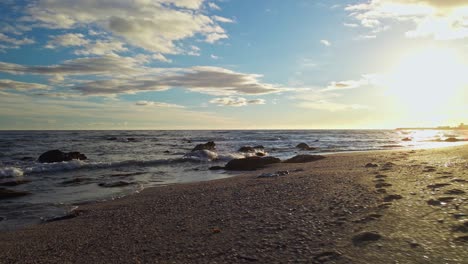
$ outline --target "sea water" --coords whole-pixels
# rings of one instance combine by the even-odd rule
[[[441,131],[353,130],[220,130],[196,131],[0,131],[0,188],[30,192],[26,196],[0,200],[0,230],[14,229],[65,214],[78,205],[85,203],[113,199],[134,193],[151,186],[161,186],[178,183],[203,181],[231,177],[239,172],[213,171],[207,169],[212,166],[223,166],[231,159],[253,154],[237,152],[240,147],[261,145],[265,147],[264,154],[284,159],[300,154],[323,154],[341,152],[438,147],[458,144],[443,141],[450,136],[463,140],[468,139],[467,130]],[[89,159],[54,163],[40,163],[36,161],[40,154],[56,148],[65,152],[78,151],[86,155]],[[193,146],[213,140],[216,144],[216,152],[191,152]],[[295,146],[303,141],[316,149],[311,151],[299,151]],[[5,183],[24,179],[24,184],[5,187]],[[412,141],[401,141],[406,137],[412,138]]]

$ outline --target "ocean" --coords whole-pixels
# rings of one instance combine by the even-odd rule
[[[0,230],[12,230],[64,215],[81,204],[114,199],[140,191],[145,188],[178,183],[204,181],[231,177],[241,172],[213,171],[207,169],[212,166],[224,166],[229,160],[255,154],[238,152],[239,147],[261,145],[265,147],[264,154],[284,159],[300,154],[324,154],[342,152],[401,149],[428,148],[457,145],[465,142],[445,142],[451,137],[466,141],[468,137],[468,130],[416,130],[408,131],[386,130],[220,130],[196,131],[0,131],[0,188],[31,193],[24,196],[0,200]],[[40,163],[36,160],[42,153],[54,149],[59,149],[65,152],[78,151],[86,155],[88,159],[53,163]],[[194,146],[209,141],[215,141],[217,152],[191,152]],[[304,142],[317,149],[310,151],[299,151],[295,146]],[[23,182],[13,187],[11,182]],[[412,141],[401,141],[408,136]]]

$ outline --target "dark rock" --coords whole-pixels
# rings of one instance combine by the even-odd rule
[[[448,142],[455,142],[462,141],[454,137],[450,137],[446,139],[443,141]]]
[[[126,141],[136,141],[136,138],[130,137],[126,139],[128,140]]]
[[[372,163],[368,163],[364,166],[367,168],[372,168],[377,167],[380,165]]]
[[[465,191],[458,189],[452,189],[447,191],[446,190],[445,194],[454,195],[465,194]]]
[[[225,167],[226,170],[254,170],[265,167],[267,165],[281,162],[281,160],[277,158],[273,157],[248,157],[246,158],[238,159],[234,159],[228,162]]]
[[[266,154],[262,152],[257,152],[255,155],[260,157],[264,157],[265,155]]]
[[[218,166],[213,166],[208,169],[210,170],[224,170],[225,168],[226,167]]]
[[[27,195],[31,194],[29,192],[21,191],[9,190],[11,189],[0,188],[0,199],[5,199],[19,197]]]
[[[195,146],[192,150],[193,151],[203,150],[216,151],[216,147],[215,149],[216,144],[212,141],[211,141],[209,142],[208,142],[204,144],[199,144]]]
[[[15,186],[31,182],[30,180],[15,180],[13,181],[9,181],[0,183],[0,186]]]
[[[427,204],[433,206],[439,206],[441,205],[441,201],[432,199],[431,199],[427,201]]]
[[[253,147],[255,149],[264,149],[264,146],[262,145],[258,145]]]
[[[468,221],[467,221],[463,223],[455,226],[452,227],[454,228],[452,228],[454,232],[457,232],[468,233]]]
[[[304,163],[311,162],[323,159],[325,158],[325,156],[317,155],[298,155],[284,161],[284,163]]]
[[[164,151],[164,153],[169,154],[170,152],[171,151],[168,150]]]
[[[366,231],[353,236],[352,240],[353,244],[358,246],[361,245],[365,244],[365,243],[379,240],[383,237],[382,236],[376,232],[370,232]]]
[[[427,186],[427,188],[434,189],[440,188],[451,185],[452,184],[446,183],[438,183],[436,184],[432,184]]]
[[[28,157],[23,157],[19,160],[24,161],[32,161],[36,160],[32,157],[26,156]]]
[[[455,238],[455,241],[458,242],[464,243],[468,243],[468,235],[463,235],[465,236],[460,236]]]
[[[390,202],[394,200],[398,200],[404,198],[400,195],[396,194],[390,194],[392,195],[387,195],[387,196],[383,198],[384,202]]]
[[[115,181],[117,182],[101,183],[97,184],[102,187],[108,187],[106,188],[117,187],[121,187],[126,186],[132,184],[132,183],[125,181]]]
[[[107,140],[113,141],[117,140],[117,137],[111,137],[107,138]]]
[[[299,144],[295,147],[301,150],[314,150],[317,148],[311,147],[307,144],[305,143],[301,143]]]
[[[255,148],[250,146],[244,146],[238,149],[240,150],[237,151],[245,153],[251,152],[255,152]]]
[[[341,253],[334,251],[325,251],[318,254],[313,257],[314,263],[324,263],[331,262],[337,260],[341,257]]]
[[[408,137],[406,137],[401,140],[403,141],[412,141],[412,139]]]
[[[389,187],[393,185],[388,183],[382,182],[375,184],[375,188],[378,188]]]
[[[39,156],[38,161],[42,163],[49,163],[58,162],[69,161],[75,159],[81,160],[85,160],[88,158],[83,154],[79,152],[72,152],[66,153],[59,150],[51,150],[44,153]]]

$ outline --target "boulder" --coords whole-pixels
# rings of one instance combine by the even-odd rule
[[[258,152],[254,155],[261,157],[266,156],[266,154],[262,152]]]
[[[305,143],[301,143],[299,144],[295,147],[301,150],[314,150],[317,148],[311,147],[307,144]]]
[[[258,145],[253,147],[255,149],[262,149],[266,148],[262,145]]]
[[[412,139],[408,137],[406,137],[401,140],[403,141],[412,141]]]
[[[450,137],[446,139],[443,141],[448,142],[455,142],[462,141],[454,137]]]
[[[277,158],[273,157],[248,157],[246,158],[238,159],[234,159],[228,162],[225,167],[226,170],[254,170],[265,167],[267,165],[281,162],[281,160]]]
[[[286,163],[303,163],[316,161],[322,159],[326,158],[325,157],[320,155],[297,155],[283,162]]]
[[[72,152],[66,153],[59,150],[51,150],[44,153],[39,156],[38,161],[42,163],[49,163],[58,162],[69,161],[75,159],[81,160],[85,160],[88,158],[83,154],[79,152]]]
[[[376,232],[372,232],[366,231],[355,235],[354,237],[353,235],[352,241],[354,245],[359,246],[368,242],[376,241],[381,239],[382,237],[383,236]]]
[[[204,144],[199,144],[195,146],[192,150],[192,152],[194,151],[203,150],[216,151],[216,147],[215,149],[216,144],[212,141],[211,141]]]

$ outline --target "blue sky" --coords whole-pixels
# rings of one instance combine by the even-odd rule
[[[468,121],[468,76],[468,2],[464,0],[437,1],[432,0],[272,1],[198,0],[106,0],[100,1],[64,0],[9,1],[0,2],[0,129],[203,129],[322,128],[390,128],[400,126],[453,125]]]

